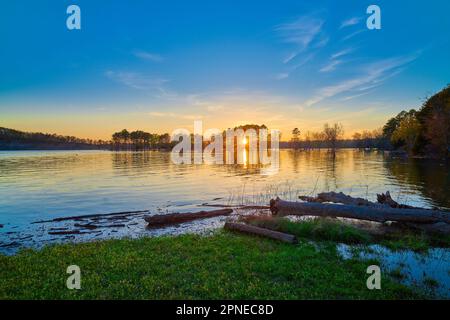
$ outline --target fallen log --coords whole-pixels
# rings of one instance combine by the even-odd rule
[[[248,210],[265,210],[270,209],[270,206],[251,205],[246,205],[238,207],[235,209]]]
[[[378,203],[387,205],[393,208],[400,208],[405,209],[403,208],[412,209],[421,209],[419,208],[407,205],[401,204],[400,204],[394,200],[392,198],[389,191],[388,191],[384,194],[385,193],[379,194],[377,194],[377,199]]]
[[[224,227],[226,230],[242,232],[243,233],[261,236],[266,237],[284,242],[293,244],[298,243],[297,238],[293,235],[275,231],[267,229],[249,225],[239,223],[235,223],[227,222]]]
[[[176,224],[190,221],[200,219],[202,219],[219,216],[226,216],[230,215],[233,211],[232,209],[220,209],[222,210],[205,211],[185,213],[176,213],[161,215],[148,216],[144,217],[144,220],[149,223],[148,227],[158,227],[170,224]]]
[[[270,209],[270,207],[269,206],[255,205],[232,205],[216,204],[212,204],[204,203],[198,206],[207,207],[227,208],[250,210],[255,209],[255,210],[262,209],[260,210],[266,209]]]
[[[360,198],[356,198],[340,193],[331,192],[319,194],[317,197],[299,196],[299,199],[309,202],[323,203],[326,202],[340,203],[344,204],[366,206],[379,207],[388,206],[392,208],[407,209],[411,209],[432,210],[401,204],[392,199],[392,198],[388,190],[385,194],[377,194],[377,199],[378,203],[373,202]],[[450,234],[450,224],[443,222],[433,223],[429,224],[421,223],[401,222],[398,224],[411,228],[422,230],[427,232],[431,232],[445,234]]]
[[[321,193],[316,196],[318,197],[299,196],[299,200],[300,199],[304,201],[311,202],[323,203],[325,202],[340,203],[360,206],[365,205],[365,206],[374,205],[374,203],[362,198],[354,198],[341,192],[340,193],[332,192],[328,192],[326,193]]]
[[[394,221],[416,223],[436,223],[441,222],[450,223],[450,214],[446,212],[436,210],[416,209],[406,209],[392,208],[388,206],[364,206],[337,204],[332,203],[296,202],[285,201],[278,198],[270,201],[271,211],[273,215],[285,216],[289,215],[333,217],[338,217],[365,220],[379,222]]]
[[[430,210],[432,209],[427,209],[415,207],[403,204],[400,204],[394,200],[392,198],[389,191],[385,192],[387,193],[377,194],[377,203],[368,200],[363,198],[355,198],[345,194],[341,192],[340,193],[332,192],[321,193],[316,196],[318,197],[303,196],[299,196],[299,199],[308,202],[324,203],[325,202],[339,203],[351,205],[366,206],[378,206],[382,205],[387,206],[394,208],[409,209],[417,209]]]

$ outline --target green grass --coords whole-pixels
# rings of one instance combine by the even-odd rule
[[[372,236],[366,232],[338,221],[339,220],[332,221],[328,219],[317,219],[299,222],[293,222],[285,218],[263,218],[261,219],[249,220],[248,223],[257,226],[270,229],[295,235],[299,238],[320,241],[328,241],[339,242],[349,244],[365,244],[371,242]]]
[[[364,262],[356,259],[342,260],[336,251],[334,242],[321,242],[318,246],[302,241],[296,246],[265,239],[225,232],[219,232],[211,237],[191,235],[152,238],[111,240],[78,244],[69,244],[47,247],[39,251],[25,250],[14,256],[0,256],[0,299],[406,299],[423,298],[419,294],[383,275],[382,290],[368,290],[366,286],[367,277],[366,270],[371,261]],[[81,290],[67,290],[66,285],[66,268],[73,263],[81,268]]]
[[[432,247],[439,247],[450,248],[450,236],[446,235],[441,235],[427,234],[423,232],[410,230],[401,230],[397,232],[380,235],[374,235],[345,223],[338,220],[324,219],[319,218],[317,219],[299,222],[293,222],[285,218],[281,218],[263,217],[254,219],[252,217],[246,221],[253,225],[278,231],[293,234],[302,239],[306,239],[318,241],[330,241],[348,244],[372,244],[377,243],[395,251],[407,249],[419,252],[425,252]]]
[[[390,273],[390,275],[394,278],[399,280],[403,280],[405,277],[406,276],[402,273],[402,269],[401,268],[397,268],[393,270]]]
[[[420,232],[408,230],[403,231],[385,235],[377,241],[382,245],[394,251],[398,250],[409,249],[418,252],[426,252],[433,247],[437,247],[450,248],[450,235],[444,235],[428,234],[424,232]]]

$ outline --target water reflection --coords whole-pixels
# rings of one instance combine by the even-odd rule
[[[250,164],[248,150],[244,153],[245,163],[240,165],[176,165],[172,163],[168,152],[101,152],[97,151],[31,152],[0,152],[0,223],[26,223],[44,217],[148,209],[189,204],[193,206],[219,198],[223,201],[233,201],[267,202],[270,197],[279,196],[290,199],[296,199],[298,194],[312,194],[324,191],[338,191],[375,200],[376,194],[388,190],[402,201],[413,205],[450,207],[450,180],[448,164],[442,164],[424,160],[411,160],[393,159],[381,152],[366,152],[350,150],[338,150],[335,157],[325,150],[300,151],[280,150],[279,168],[268,165]]]
[[[450,189],[450,175],[448,163],[445,163],[422,159],[411,159],[407,160],[394,159],[394,160],[385,162],[386,167],[390,175],[391,175],[401,183],[412,187],[416,189],[427,198],[432,199],[432,202],[437,206],[449,207]]]

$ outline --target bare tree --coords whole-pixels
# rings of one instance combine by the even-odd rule
[[[344,130],[342,124],[338,123],[336,123],[331,126],[327,123],[324,126],[323,134],[326,142],[327,142],[328,146],[333,152],[334,153],[336,149],[337,143],[338,140],[343,136],[344,132]]]

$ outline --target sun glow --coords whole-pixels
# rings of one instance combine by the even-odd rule
[[[243,138],[242,143],[243,145],[247,145],[248,142],[246,138]]]

